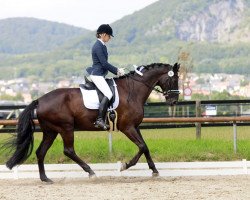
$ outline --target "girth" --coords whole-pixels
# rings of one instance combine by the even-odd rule
[[[86,76],[84,76],[85,80],[85,84],[79,84],[79,88],[80,87],[86,90],[96,90],[97,92],[98,97],[99,101],[100,102],[101,102],[104,96],[104,94],[98,89],[94,83],[86,78]],[[115,88],[113,79],[105,79],[110,88],[112,93],[112,97],[109,103],[109,108],[115,101]]]

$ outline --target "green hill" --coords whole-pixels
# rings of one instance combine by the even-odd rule
[[[159,0],[159,1],[143,9],[125,17],[112,24],[115,37],[108,43],[110,56],[109,57],[110,62],[119,67],[125,67],[129,68],[133,64],[141,65],[156,62],[163,62],[172,63],[176,62],[182,52],[186,52],[189,56],[189,62],[194,66],[193,71],[200,72],[218,73],[220,72],[229,73],[250,74],[250,69],[249,65],[250,61],[249,55],[250,49],[250,1],[246,0],[198,0]],[[82,75],[84,67],[91,65],[91,46],[96,40],[94,32],[87,31],[83,34],[79,34],[74,39],[70,38],[66,39],[62,42],[62,46],[48,52],[41,52],[34,50],[25,54],[21,53],[17,55],[8,55],[4,53],[0,54],[0,68],[4,75],[0,74],[1,78],[14,76],[11,71],[15,67],[17,77],[25,77],[31,75],[35,75],[45,79],[62,76]]]
[[[250,48],[250,1],[244,0],[225,1],[215,0],[197,0],[174,0],[170,1],[162,0],[146,8],[122,19],[114,23],[113,25],[119,37],[112,42],[113,48],[112,55],[116,55],[120,58],[119,61],[142,64],[157,61],[173,63],[178,60],[178,56],[182,50],[188,52],[193,63],[195,72],[209,72],[242,73],[240,74],[250,73],[250,60],[249,56]],[[120,54],[119,50],[126,54],[125,60]]]
[[[87,33],[87,30],[64,24],[31,18],[7,18],[9,19],[0,20],[0,53],[13,54],[18,54],[40,52],[49,51],[63,45],[67,41],[76,37]]]

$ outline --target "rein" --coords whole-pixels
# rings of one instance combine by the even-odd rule
[[[163,91],[156,88],[151,86],[146,83],[136,79],[136,78],[133,77],[132,79],[132,76],[129,76],[130,79],[131,77],[131,79],[141,83],[146,86],[151,90],[153,90],[157,92],[158,93],[164,94],[162,95],[164,96],[168,96],[172,94],[180,94],[179,90],[171,90]]]
[[[134,78],[134,76],[132,79],[132,76],[129,76],[130,79],[131,77],[131,79],[136,81],[140,83],[141,83],[146,86],[150,89],[153,90],[157,90],[158,92],[163,93],[163,92],[157,89],[156,89],[153,87],[149,85],[148,84]]]

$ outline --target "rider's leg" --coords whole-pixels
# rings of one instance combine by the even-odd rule
[[[96,127],[100,127],[106,130],[109,128],[106,124],[105,121],[106,114],[108,107],[109,102],[112,97],[112,93],[104,77],[100,76],[95,76],[91,75],[90,77],[91,79],[98,88],[104,95],[104,97],[101,102],[100,104],[98,116],[96,121],[95,124]]]
[[[99,111],[97,119],[95,123],[95,127],[99,128],[100,127],[104,129],[105,130],[109,129],[109,127],[110,126],[106,125],[105,120],[108,107],[109,101],[109,99],[105,96],[104,96],[100,104]]]

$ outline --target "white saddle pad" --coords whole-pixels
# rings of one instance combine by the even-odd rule
[[[84,106],[89,109],[99,109],[99,106],[100,104],[98,96],[96,90],[86,90],[80,87],[80,88],[82,95]],[[117,86],[113,79],[113,81],[115,88],[115,100],[112,107],[109,107],[108,110],[114,110],[118,107],[119,103],[119,96],[117,88]]]

